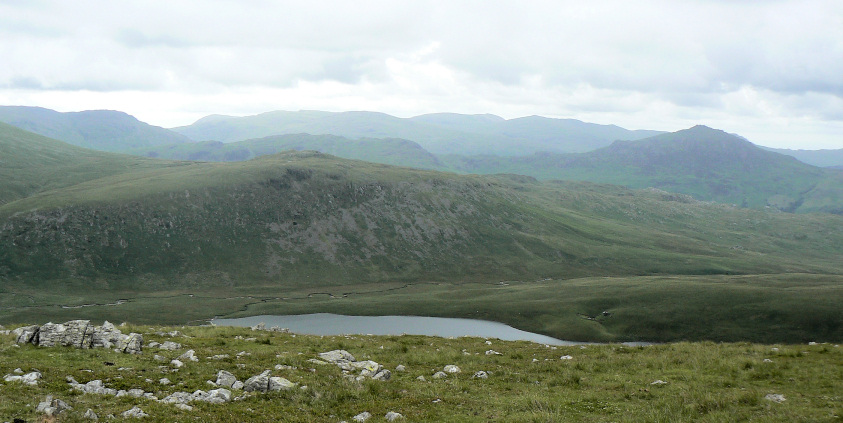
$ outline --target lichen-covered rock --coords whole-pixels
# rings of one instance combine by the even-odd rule
[[[295,387],[297,385],[290,381],[285,378],[279,377],[269,377],[268,391],[272,391],[289,390]]]
[[[143,338],[142,334],[135,333],[131,333],[128,335],[126,335],[119,340],[117,344],[116,349],[120,352],[132,354],[139,354],[142,352]]]
[[[458,366],[454,365],[447,365],[444,367],[444,371],[448,373],[459,373],[462,371],[461,370]]]
[[[324,352],[319,354],[319,357],[323,360],[335,364],[339,362],[356,362],[355,357],[348,352],[344,350],[332,350],[334,351]]]
[[[178,357],[179,360],[196,362],[199,360],[198,359],[195,355],[195,351],[191,349],[190,349]]]
[[[488,376],[487,372],[481,370],[481,371],[474,372],[476,373],[472,376],[472,378],[481,379],[487,379],[488,377]]]
[[[182,345],[178,343],[170,341],[166,341],[158,347],[159,349],[166,350],[172,350],[181,349]]]
[[[83,418],[96,421],[98,420],[98,416],[97,415],[92,409],[88,409],[83,416]]]
[[[37,334],[41,326],[35,325],[21,327],[16,329],[12,332],[16,338],[16,343],[21,344],[31,343]]]

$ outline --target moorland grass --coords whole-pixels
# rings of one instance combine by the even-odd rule
[[[182,350],[166,351],[148,348],[139,356],[125,355],[106,350],[84,350],[13,345],[11,336],[0,336],[0,373],[6,374],[17,368],[42,371],[44,377],[38,386],[31,387],[12,382],[0,383],[0,417],[36,420],[35,405],[49,394],[62,399],[74,408],[60,417],[63,422],[83,421],[82,416],[89,407],[101,417],[116,415],[137,405],[150,415],[149,422],[198,421],[212,422],[271,421],[308,422],[338,422],[368,410],[378,422],[389,411],[401,412],[408,421],[478,422],[483,421],[545,422],[552,421],[642,422],[709,421],[839,421],[841,414],[841,381],[843,377],[843,353],[837,345],[768,345],[744,343],[676,343],[638,347],[614,344],[553,347],[534,343],[465,338],[450,339],[418,336],[311,336],[251,331],[247,328],[215,327],[157,327],[129,325],[120,329],[144,333],[145,342],[172,340],[183,344]],[[300,385],[297,390],[251,395],[227,404],[194,403],[192,411],[177,410],[174,406],[130,397],[117,398],[70,391],[65,379],[68,375],[83,383],[97,379],[116,389],[140,388],[161,398],[175,391],[211,390],[206,380],[214,379],[218,370],[230,370],[240,381],[267,369]],[[406,372],[393,371],[390,381],[347,381],[336,366],[308,363],[320,352],[344,348],[360,359],[371,359],[392,370],[399,364],[406,366]],[[177,371],[153,358],[154,353],[173,359],[188,349],[195,349],[199,362],[189,362]],[[442,380],[432,380],[432,374],[450,363],[463,370]],[[766,394],[783,394],[787,401],[778,404],[765,399]],[[471,376],[480,369],[489,373],[489,379],[475,379]],[[178,330],[184,335],[171,338],[161,333]],[[159,378],[170,378],[172,385],[159,385]],[[207,357],[226,353],[229,357],[216,360]],[[273,370],[278,363],[293,369]],[[485,355],[490,348],[502,355]],[[667,383],[652,385],[658,379]]]

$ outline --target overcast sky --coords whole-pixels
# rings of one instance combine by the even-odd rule
[[[495,1],[204,1],[10,1],[0,0],[0,105],[41,106],[61,111],[120,109],[152,124],[167,127],[185,125],[209,114],[248,115],[274,110],[374,110],[402,117],[435,112],[490,113],[509,118],[533,115],[576,119],[634,129],[679,130],[699,123],[743,135],[759,145],[796,148],[843,148],[843,1],[835,0]]]

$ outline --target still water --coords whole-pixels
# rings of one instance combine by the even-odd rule
[[[232,319],[215,319],[210,322],[216,325],[250,327],[262,322],[266,324],[267,328],[274,326],[290,329],[292,333],[319,335],[365,334],[378,335],[399,335],[403,334],[448,337],[470,336],[506,340],[525,340],[543,344],[556,345],[578,345],[582,343],[560,340],[546,336],[516,329],[502,323],[471,319],[410,316],[353,316],[319,313],[300,315],[264,315]]]

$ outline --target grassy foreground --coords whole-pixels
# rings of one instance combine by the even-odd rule
[[[711,421],[839,421],[843,411],[843,352],[836,344],[786,345],[682,343],[637,347],[602,345],[554,347],[531,343],[467,338],[450,339],[416,336],[310,336],[251,331],[247,328],[213,327],[154,327],[129,325],[121,330],[145,333],[145,342],[172,340],[183,344],[182,350],[168,351],[146,348],[142,355],[132,356],[105,350],[79,350],[68,348],[15,347],[10,336],[0,336],[0,374],[8,374],[17,368],[42,371],[43,378],[38,386],[25,386],[16,382],[0,382],[0,418],[39,421],[34,407],[50,393],[74,408],[59,416],[58,422],[86,421],[81,417],[89,407],[102,418],[112,414],[116,416],[137,405],[150,416],[142,421],[264,422],[340,422],[367,410],[375,421],[384,421],[384,414],[392,410],[406,416],[402,421],[585,421],[642,422]],[[82,383],[98,379],[114,389],[140,388],[161,398],[173,392],[213,389],[205,381],[215,378],[217,371],[226,369],[242,380],[279,365],[292,366],[271,373],[299,384],[295,390],[253,395],[225,404],[194,403],[191,412],[145,399],[84,394],[70,390],[65,378],[70,375]],[[317,365],[307,361],[323,351],[345,348],[359,359],[372,359],[394,372],[390,381],[348,381],[334,365]],[[176,371],[153,358],[154,353],[173,358],[192,348],[199,359]],[[463,372],[435,381],[431,375],[450,363],[459,366]],[[767,394],[782,394],[786,400],[779,403],[764,399]],[[471,376],[480,369],[489,373],[488,379],[475,379]],[[184,336],[156,335],[178,329]],[[157,383],[164,376],[172,382],[169,386]],[[404,372],[393,371],[398,364],[407,366]],[[489,349],[502,353],[498,355],[486,355]],[[229,358],[208,359],[226,353]]]

